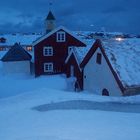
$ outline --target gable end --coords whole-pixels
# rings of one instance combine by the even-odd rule
[[[98,39],[97,39],[89,51],[80,65],[81,68],[84,68],[94,54],[96,52],[97,48],[100,48],[101,51],[110,69],[119,87],[122,92],[123,96],[124,95],[125,87],[124,89],[123,85],[118,76],[114,70],[105,52],[102,46],[102,44],[100,40]]]

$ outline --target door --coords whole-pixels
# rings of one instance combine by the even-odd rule
[[[72,64],[70,67],[70,76],[73,77],[74,77],[74,66]]]

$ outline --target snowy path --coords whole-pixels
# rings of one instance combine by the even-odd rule
[[[111,111],[118,112],[135,113],[140,113],[140,104],[124,104],[120,103],[106,102],[97,102],[85,100],[72,100],[70,101],[66,101],[54,103],[47,104],[43,105],[33,108],[34,109],[42,112],[46,111],[57,110],[96,110]]]

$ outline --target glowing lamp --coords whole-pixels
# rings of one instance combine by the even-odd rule
[[[114,40],[118,41],[123,41],[123,38],[119,37]]]

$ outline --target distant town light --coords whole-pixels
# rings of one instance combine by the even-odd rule
[[[116,41],[123,41],[124,39],[120,37],[115,38]]]

